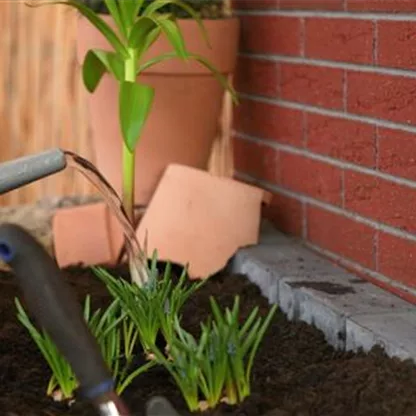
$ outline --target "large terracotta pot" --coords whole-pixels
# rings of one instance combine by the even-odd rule
[[[167,165],[173,163],[181,164],[200,169],[207,169],[211,150],[218,128],[218,122],[221,112],[224,89],[209,71],[194,61],[185,62],[175,59],[153,66],[142,75],[140,82],[152,85],[155,89],[155,99],[151,113],[143,132],[136,156],[136,203],[147,205]],[[118,110],[118,88],[116,82],[109,76],[105,76],[94,94],[88,94],[89,115],[91,122],[93,144],[95,151],[95,164],[117,191],[121,191],[122,140],[119,127]],[[224,75],[233,74],[238,49],[239,21],[236,17],[213,20],[204,20],[211,46],[207,46],[195,21],[188,19],[179,20],[188,51],[202,55],[207,59]],[[104,37],[84,18],[79,18],[77,37],[79,62],[82,62],[87,51],[92,48],[108,49],[108,44]],[[173,50],[162,35],[148,52],[147,59]]]

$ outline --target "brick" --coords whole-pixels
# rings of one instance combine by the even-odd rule
[[[296,9],[303,10],[307,9],[311,10],[343,10],[343,4],[344,0],[280,0],[280,9]]]
[[[275,9],[279,7],[280,0],[232,0],[232,7],[237,10],[254,10]]]
[[[235,137],[233,141],[234,159],[235,168],[238,172],[247,174],[256,178],[267,181],[271,183],[279,183],[279,173],[278,169],[279,161],[279,152],[269,146]]]
[[[393,175],[402,177],[416,181],[416,134],[392,129],[385,129],[379,128],[378,135],[378,146],[379,170]]]
[[[374,246],[375,230],[367,225],[360,223],[339,214],[333,213],[320,208],[308,205],[307,208],[307,239],[314,244],[320,247],[354,261],[366,267],[371,268],[375,268],[374,253]],[[336,231],[336,239],[334,234]]]
[[[401,185],[373,176],[356,172],[346,171],[344,184],[345,200],[345,208],[382,223],[395,227],[408,232],[416,232],[416,216],[414,207],[416,206],[416,189]]]
[[[377,63],[382,66],[411,69],[416,69],[416,30],[414,22],[388,21],[378,21],[378,40]]]
[[[402,123],[411,124],[416,124],[416,114],[415,110],[416,102],[416,79],[407,77],[357,72],[355,71],[349,71],[347,75],[347,111],[357,114],[375,117]]]
[[[369,124],[363,123],[332,117],[315,114],[307,114],[306,131],[307,129],[307,148],[314,152],[318,153],[349,162],[370,167],[375,167],[376,160],[375,155],[375,127]]]
[[[301,46],[301,22],[299,18],[278,16],[241,16],[241,44],[240,48],[242,51],[269,54],[300,55]]]
[[[350,19],[308,18],[305,22],[305,55],[310,58],[314,58],[357,63],[366,63],[368,64],[373,62],[373,38],[374,26],[371,21]]]
[[[268,60],[239,56],[235,77],[235,88],[240,92],[251,94],[276,98],[279,96],[280,73],[279,64]]]
[[[281,97],[285,99],[324,107],[340,109],[343,107],[343,70],[299,64],[293,64],[281,63]]]
[[[406,285],[414,287],[416,286],[416,242],[392,235],[380,231],[378,247],[378,271],[383,274]]]
[[[302,236],[303,211],[301,202],[295,199],[282,194],[273,194],[271,203],[263,208],[263,213],[264,217],[269,219],[278,229],[285,233],[297,236]]]
[[[289,153],[281,151],[280,156],[280,166],[281,184],[287,189],[307,195],[323,201],[337,205],[341,205],[341,171],[335,167],[309,158],[301,155]]]
[[[243,99],[235,108],[234,115],[234,127],[238,132],[247,134],[264,139],[298,146],[302,146],[303,134],[303,117],[301,111],[285,108],[275,105],[247,99]]]
[[[347,10],[354,11],[380,11],[394,12],[416,11],[416,2],[413,0],[347,0]]]

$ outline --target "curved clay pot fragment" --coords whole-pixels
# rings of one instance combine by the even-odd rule
[[[111,244],[111,234],[109,226],[109,214],[107,205],[101,201],[97,203],[80,206],[61,208],[55,213],[52,220],[53,242],[55,258],[60,267],[64,267],[76,264],[94,265],[101,264],[112,264],[114,257],[113,248]]]
[[[202,170],[174,164],[167,168],[137,230],[137,238],[143,245],[147,234],[148,254],[150,258],[154,250],[157,250],[159,259],[183,265],[189,264],[189,277],[194,278],[205,278],[221,270],[239,248],[258,243],[262,202],[268,202],[270,194],[262,189],[228,178],[217,176]],[[57,261],[61,267],[81,262],[88,265],[97,264],[115,264],[124,240],[121,228],[116,218],[103,202],[89,205],[58,210],[53,221],[54,247]]]
[[[168,166],[141,222],[137,231],[139,242],[143,243],[147,233],[148,245],[148,256],[157,249],[159,259],[183,265],[189,264],[189,277],[194,278],[206,278],[222,269],[239,248],[258,243],[262,202],[267,200],[270,194],[262,189],[228,178],[215,176],[205,171],[173,164]]]

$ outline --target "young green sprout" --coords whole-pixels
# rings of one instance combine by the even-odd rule
[[[153,352],[158,362],[165,366],[179,387],[188,406],[192,412],[209,408],[214,408],[222,401],[234,405],[242,401],[250,395],[251,373],[255,355],[276,310],[278,305],[273,305],[265,318],[258,316],[258,308],[254,309],[241,327],[239,321],[239,311],[240,301],[237,295],[232,310],[226,308],[224,314],[220,309],[216,301],[211,297],[210,301],[214,319],[209,319],[207,323],[201,325],[201,334],[198,340],[180,326],[179,319],[175,320],[175,335],[172,340],[168,358],[155,346]]]
[[[145,353],[149,359],[153,358],[151,351],[156,342],[158,335],[162,333],[168,349],[174,332],[174,322],[185,302],[204,282],[187,283],[187,268],[184,269],[177,283],[173,282],[171,264],[167,263],[163,275],[159,277],[159,271],[157,267],[157,255],[155,251],[150,267],[149,280],[145,286],[140,286],[122,279],[114,277],[105,269],[97,267],[93,269],[96,275],[102,280],[113,297],[119,301],[123,309],[129,316],[136,326],[141,344]]]
[[[226,377],[226,401],[230,404],[235,404],[242,401],[251,394],[251,374],[255,356],[278,306],[274,304],[265,318],[258,316],[259,308],[254,308],[249,316],[240,328],[239,320],[240,300],[237,295],[232,309],[226,308],[223,314],[214,298],[210,297],[211,308],[214,318],[215,325],[218,329],[219,336],[227,340],[226,351],[222,352],[228,356],[228,369]]]
[[[84,318],[91,332],[98,342],[104,359],[111,371],[116,382],[116,393],[121,394],[135,378],[155,365],[153,361],[136,368],[131,368],[136,354],[134,354],[138,335],[137,327],[121,309],[120,302],[116,299],[105,310],[97,309],[92,314],[90,296],[87,296],[84,303]],[[76,377],[69,364],[46,332],[35,327],[17,297],[15,301],[19,320],[26,328],[47,362],[52,372],[47,388],[46,394],[54,398],[54,400],[71,402],[78,385]]]

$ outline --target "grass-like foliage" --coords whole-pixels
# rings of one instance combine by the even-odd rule
[[[255,356],[277,308],[274,304],[266,316],[260,316],[258,307],[254,308],[243,322],[240,316],[240,297],[236,296],[232,307],[222,310],[214,298],[210,297],[211,316],[200,325],[200,334],[196,338],[181,325],[181,309],[190,296],[206,281],[187,282],[186,267],[178,279],[173,278],[171,264],[167,263],[162,274],[158,269],[156,251],[148,268],[150,278],[144,286],[113,276],[104,268],[94,267],[93,271],[104,283],[114,299],[107,308],[91,311],[90,295],[86,297],[83,310],[85,322],[98,343],[105,361],[111,371],[116,384],[116,393],[121,394],[135,378],[155,365],[163,365],[171,375],[192,412],[216,407],[222,401],[232,405],[238,404],[250,395],[251,375]],[[78,385],[76,378],[68,363],[45,331],[34,326],[17,298],[15,299],[19,321],[26,327],[53,372],[47,387],[47,395],[64,400],[71,400]],[[142,358],[143,351],[148,360],[140,367],[135,363]],[[164,349],[160,347],[159,338],[166,344]]]
[[[254,309],[241,326],[239,321],[240,301],[237,295],[232,309],[227,308],[222,312],[216,301],[211,297],[210,302],[213,315],[206,324],[201,324],[201,334],[198,340],[191,334],[181,327],[179,320],[175,319],[175,336],[172,338],[168,357],[155,347],[153,352],[158,362],[165,366],[179,387],[190,410],[194,411],[217,407],[220,401],[224,401],[230,404],[236,404],[243,401],[250,393],[250,383],[252,369],[256,353],[274,314],[277,308],[277,304],[272,306],[267,316],[263,318],[258,315],[258,308]]]
[[[172,280],[172,266],[168,262],[161,277],[157,268],[157,258],[155,253],[150,266],[149,280],[145,285],[141,286],[113,276],[104,269],[99,267],[93,268],[94,272],[104,283],[110,292],[120,303],[123,309],[129,316],[136,326],[141,344],[146,354],[151,358],[151,352],[159,334],[163,335],[168,347],[174,334],[174,323],[176,318],[180,317],[180,311],[186,300],[205,282],[201,281],[188,283],[186,267],[184,269],[177,283]]]
[[[92,313],[90,296],[86,296],[83,309],[84,317],[89,329],[96,339],[100,347],[102,355],[116,382],[116,393],[121,394],[135,378],[153,366],[154,362],[148,362],[136,368],[134,366],[138,340],[138,328],[120,306],[120,302],[116,299],[105,309],[97,309]],[[16,297],[17,316],[19,320],[28,331],[50,367],[52,373],[47,386],[47,395],[52,396],[57,400],[71,400],[79,384],[69,364],[65,358],[59,351],[50,337],[43,329],[39,329],[33,324],[19,300]]]

